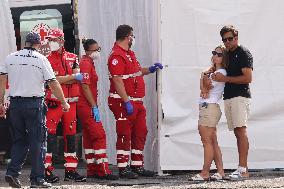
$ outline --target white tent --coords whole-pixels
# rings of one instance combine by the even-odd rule
[[[134,27],[137,43],[135,50],[139,59],[143,66],[148,66],[159,60],[166,66],[162,73],[161,82],[161,91],[156,92],[156,76],[150,76],[146,79],[147,93],[145,100],[148,116],[147,122],[149,131],[145,150],[146,168],[160,168],[164,170],[178,170],[201,169],[203,157],[202,147],[197,129],[198,109],[197,101],[199,93],[199,75],[202,69],[208,66],[210,61],[210,51],[222,42],[218,32],[224,24],[234,24],[239,30],[239,38],[241,43],[250,49],[254,57],[254,68],[253,75],[251,116],[248,129],[250,142],[249,168],[267,168],[284,167],[284,130],[282,126],[284,122],[284,91],[280,84],[283,78],[282,74],[284,70],[282,47],[284,43],[284,39],[282,36],[284,20],[284,2],[280,0],[267,1],[263,0],[253,0],[249,1],[241,0],[221,0],[217,1],[203,0],[134,0],[80,0],[78,4],[79,33],[80,39],[84,37],[93,38],[99,42],[103,50],[101,60],[97,66],[100,78],[100,108],[103,113],[103,120],[108,136],[108,150],[111,163],[115,163],[115,126],[113,117],[107,107],[108,83],[106,61],[112,45],[115,40],[115,28],[121,24],[128,24]],[[219,141],[223,154],[225,168],[235,168],[237,164],[237,155],[236,142],[232,132],[227,131],[226,121],[223,116],[218,131]],[[159,116],[159,129],[157,129],[157,107],[162,107],[163,117]],[[157,95],[162,95],[158,102]]]

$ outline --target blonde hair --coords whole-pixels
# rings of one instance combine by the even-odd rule
[[[228,60],[229,56],[228,58],[228,53],[225,46],[224,45],[220,45],[216,47],[215,50],[220,49],[221,49],[223,55],[221,64],[223,68],[227,68],[228,64]],[[212,63],[213,67],[217,68],[216,67],[216,65],[212,62]],[[211,62],[212,60],[211,58]]]

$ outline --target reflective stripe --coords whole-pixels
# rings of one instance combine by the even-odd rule
[[[106,149],[100,149],[98,150],[94,150],[94,153],[97,154],[105,154],[106,153]]]
[[[76,168],[78,163],[65,163],[64,165],[65,167],[69,167]]]
[[[132,149],[131,153],[136,154],[142,154],[143,152],[144,151]]]
[[[52,157],[52,153],[46,153],[46,156]]]
[[[117,154],[122,155],[130,155],[130,151],[121,150],[117,150]]]
[[[127,118],[119,118],[116,120],[127,120]]]
[[[100,159],[99,159],[96,161],[98,165],[99,164],[103,163],[108,162],[108,159],[106,158],[102,158]]]
[[[66,98],[64,99],[68,102],[78,102],[79,98],[80,97],[72,97],[70,98]],[[51,98],[57,99],[54,94],[51,94]]]
[[[131,161],[131,165],[133,165],[142,166],[143,164],[143,162],[141,161]]]
[[[49,168],[47,167],[52,166],[52,164],[50,163],[45,163],[45,168]]]
[[[126,167],[128,165],[126,161],[125,163],[118,163],[117,166],[120,167]]]
[[[89,154],[94,153],[94,150],[92,149],[85,149],[85,154]]]
[[[138,76],[142,76],[142,72],[140,71],[137,72],[132,74],[122,75],[115,75],[111,76],[113,75],[109,75],[109,78],[112,78],[113,76],[119,76],[123,78],[121,79],[126,79],[133,78]]]
[[[71,157],[76,157],[76,152],[72,153],[64,153],[64,157],[73,156]]]
[[[95,163],[95,158],[91,158],[93,159],[86,159],[87,164]]]
[[[112,93],[110,93],[109,97],[113,98],[117,98],[117,99],[121,98],[118,94]],[[143,98],[139,98],[131,97],[129,95],[129,99],[133,101],[143,101]]]

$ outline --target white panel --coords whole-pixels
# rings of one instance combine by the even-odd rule
[[[10,7],[23,7],[40,6],[48,5],[65,4],[70,4],[71,2],[71,0],[9,0]]]
[[[142,66],[147,67],[157,61],[159,52],[158,45],[159,34],[158,29],[158,1],[148,0],[83,0],[78,2],[79,36],[81,40],[84,37],[95,39],[102,48],[101,55],[101,60],[95,65],[99,76],[99,107],[102,115],[102,119],[107,135],[107,139],[109,162],[116,165],[116,151],[115,147],[116,143],[116,131],[114,118],[108,107],[107,100],[109,87],[109,83],[107,65],[107,59],[115,40],[115,31],[118,26],[122,24],[126,24],[131,25],[134,29],[134,34],[136,37],[136,42],[134,50]],[[151,169],[156,169],[157,137],[157,108],[156,79],[154,74],[145,77],[147,94],[144,100],[147,111],[147,118],[148,134],[144,152],[145,158],[145,166]]]
[[[283,79],[284,65],[284,55],[283,50],[284,38],[280,36],[284,33],[284,2],[280,0],[269,1],[263,0],[221,0],[217,1],[205,0],[161,0],[162,24],[161,28],[162,44],[162,62],[167,65],[162,75],[162,107],[165,116],[161,127],[160,149],[162,170],[176,170],[201,169],[203,161],[203,149],[197,129],[198,112],[199,78],[200,72],[210,65],[211,50],[222,43],[219,32],[223,25],[231,24],[239,28],[239,42],[250,50],[254,58],[253,84],[251,84],[252,98],[251,114],[248,131],[250,143],[249,162],[249,168],[267,168],[284,167],[284,126],[284,90],[281,83]],[[230,169],[236,168],[238,161],[235,135],[228,131],[225,117],[223,116],[218,131],[219,144],[223,153],[224,168]]]

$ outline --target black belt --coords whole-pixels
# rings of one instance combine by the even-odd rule
[[[208,103],[207,102],[203,102],[201,105],[201,107],[207,108],[208,107]]]
[[[29,97],[15,96],[10,96],[11,99],[43,99],[44,97],[35,96]]]

